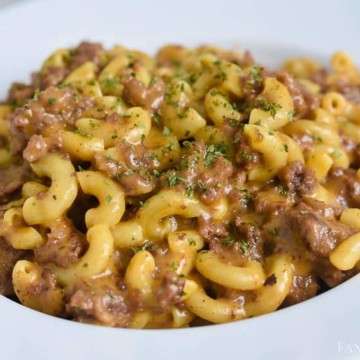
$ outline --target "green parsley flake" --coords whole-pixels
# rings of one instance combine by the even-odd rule
[[[279,191],[280,195],[285,196],[287,195],[287,191],[285,187],[281,185],[279,186],[280,190]]]
[[[205,185],[202,180],[199,179],[197,182],[198,187],[204,192],[206,191],[206,189]]]
[[[249,72],[250,77],[254,80],[257,81],[261,80],[261,74],[263,70],[263,67],[255,66],[251,68]]]
[[[168,127],[164,126],[163,131],[163,135],[167,136],[171,135],[171,131]]]
[[[259,106],[262,110],[267,111],[269,111],[272,117],[275,118],[276,114],[282,107],[282,105],[277,103],[272,103],[266,100],[262,100],[259,102]]]
[[[37,88],[34,93],[33,100],[38,100],[39,98],[40,93],[40,89],[38,88]]]
[[[129,176],[133,174],[134,174],[134,170],[130,169],[128,169],[124,172],[125,176]]]
[[[48,104],[51,105],[52,105],[56,104],[57,100],[56,98],[52,97],[51,96],[48,100]]]
[[[173,171],[171,171],[167,173],[167,178],[165,181],[165,186],[170,187],[176,186],[178,184],[182,182],[185,183],[187,183],[186,179],[185,179],[181,177],[176,176],[175,172]]]
[[[75,134],[77,134],[83,137],[90,138],[92,137],[92,135],[87,133],[83,130],[79,128],[77,130],[76,128]]]
[[[273,235],[274,236],[279,236],[280,234],[280,229],[277,227],[275,227],[269,230],[269,234]]]
[[[226,157],[227,152],[228,150],[226,145],[223,141],[222,143],[216,145],[214,144],[209,145],[206,147],[206,151],[205,155],[204,162],[206,168],[210,167],[212,165],[216,158],[221,157]]]
[[[290,111],[288,112],[288,116],[291,122],[292,120],[293,122],[295,115],[295,110]]]
[[[139,207],[142,209],[148,206],[148,202],[146,200],[145,202],[141,201],[139,203]]]

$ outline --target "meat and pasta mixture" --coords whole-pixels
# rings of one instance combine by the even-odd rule
[[[143,328],[175,328],[233,321],[268,313],[306,300],[348,279],[360,272],[360,74],[350,57],[341,51],[333,55],[329,71],[310,59],[289,59],[276,71],[263,67],[247,52],[242,53],[206,46],[194,49],[173,45],[163,46],[154,57],[119,46],[107,51],[100,44],[84,42],[74,49],[59,49],[45,61],[39,72],[34,73],[30,84],[14,83],[0,109],[0,293],[38,311],[76,321],[116,327]]]

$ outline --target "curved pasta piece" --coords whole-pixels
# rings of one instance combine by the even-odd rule
[[[151,159],[155,159],[154,164],[154,168],[161,171],[165,170],[173,166],[173,164],[179,161],[181,152],[179,142],[176,136],[168,135],[165,136],[158,128],[152,127],[147,137],[144,139],[143,144],[146,148],[147,154]]]
[[[4,225],[3,234],[7,240],[11,243],[12,247],[16,249],[29,250],[33,250],[44,243],[46,241],[41,234],[34,228],[25,224],[21,208],[13,208],[6,211],[4,215]]]
[[[154,258],[151,253],[145,250],[140,250],[133,256],[126,270],[125,275],[125,281],[127,285],[131,288],[135,289],[140,292],[143,299],[148,299],[152,295],[154,284],[154,280],[155,262]]]
[[[78,189],[74,166],[72,165],[71,161],[58,155],[53,154],[49,154],[36,162],[31,164],[33,171],[39,176],[48,176],[51,180],[51,186],[41,197],[37,196],[32,196],[25,201],[23,208],[23,216],[27,224],[32,225],[40,224],[46,226],[63,215],[69,209],[76,197]]]
[[[290,123],[284,127],[283,131],[289,135],[300,135],[307,134],[312,137],[315,141],[336,147],[340,147],[341,143],[339,135],[337,131],[326,125],[321,123],[310,120],[301,119]]]
[[[34,290],[37,287],[41,286],[42,279],[41,278],[41,268],[36,264],[26,260],[20,260],[15,265],[12,274],[12,279],[15,292],[18,298],[23,305],[38,311],[51,315],[58,315],[62,312],[64,305],[64,295],[62,290],[57,288],[51,289],[53,288],[42,290],[38,293]]]
[[[146,327],[146,326],[149,322],[151,318],[151,316],[150,312],[146,311],[144,312],[138,312],[133,315],[132,320],[129,326],[129,328],[136,329],[142,329]]]
[[[141,224],[135,221],[124,221],[120,222],[116,225],[111,228],[112,235],[114,240],[114,244],[115,248],[119,249],[124,248],[129,248],[139,246],[143,246],[146,241],[143,228]]]
[[[11,106],[9,105],[0,105],[0,120],[1,118],[0,127],[0,131],[2,135],[5,135],[9,133],[8,128],[8,126],[2,126],[7,123],[7,120],[5,120],[12,112],[13,110]]]
[[[196,291],[189,297],[184,301],[188,309],[201,318],[214,323],[221,323],[244,319],[246,316],[246,312],[243,306],[240,302],[235,302],[231,300],[227,299],[214,299],[207,295],[203,287],[199,285]]]
[[[261,288],[246,293],[245,304],[224,298],[214,299],[207,295],[203,287],[199,283],[199,279],[193,278],[199,285],[197,289],[185,302],[186,307],[198,316],[213,323],[220,323],[234,321],[271,312],[276,310],[280,306],[291,289],[293,277],[293,272],[291,262],[289,257],[285,255],[273,255],[268,260],[266,264],[266,272],[267,276],[275,276],[277,282],[272,285],[268,285],[264,284]]]
[[[171,326],[173,328],[182,328],[188,326],[190,322],[194,319],[195,315],[188,310],[189,309],[176,307],[174,305],[171,310],[172,319]]]
[[[255,125],[248,124],[244,126],[244,134],[248,141],[252,149],[261,153],[264,159],[264,166],[251,169],[248,176],[249,180],[260,181],[266,181],[276,176],[279,172],[287,163],[288,153],[284,149],[284,144],[281,139],[276,133],[270,135],[268,129],[264,127]]]
[[[354,268],[356,264],[360,261],[360,232],[351,236],[340,243],[331,253],[329,257],[330,262],[338,269],[344,271]]]
[[[328,154],[321,151],[313,151],[309,156],[306,163],[306,166],[314,171],[316,179],[320,182],[321,182],[325,179],[326,179],[328,173],[332,166],[333,166],[334,162],[333,160]]]
[[[96,72],[97,68],[95,64],[94,63],[89,61],[84,63],[74,70],[65,78],[64,82],[65,84],[84,83],[88,81],[94,80],[96,77]]]
[[[157,239],[162,239],[167,233],[168,228],[161,223],[163,219],[169,216],[178,215],[188,218],[198,217],[205,213],[211,214],[215,220],[222,218],[227,211],[227,203],[224,204],[222,200],[212,209],[202,206],[199,201],[194,198],[190,199],[187,195],[174,190],[163,190],[146,201],[145,207],[138,211],[136,218],[143,226],[145,235]]]
[[[76,263],[67,268],[62,268],[55,266],[51,268],[56,275],[59,283],[63,285],[69,285],[78,279],[87,279],[102,273],[107,269],[111,257],[113,253],[113,238],[108,226],[105,224],[97,224],[88,230],[86,237],[89,244],[89,248],[82,258]]]
[[[206,111],[209,117],[212,121],[217,127],[221,127],[226,119],[230,119],[234,121],[240,122],[241,118],[240,114],[230,103],[224,94],[220,91],[218,89],[214,88],[207,93],[205,97],[204,103]]]
[[[103,96],[102,90],[99,82],[95,80],[93,80],[86,82],[77,84],[77,87],[82,94],[89,97],[94,98],[96,98],[98,102]]]
[[[183,231],[177,231],[169,233],[168,238],[169,253],[168,256],[169,258],[168,263],[172,264],[173,263],[177,264],[176,273],[180,275],[184,275],[186,276],[192,271],[195,266],[196,253],[204,247],[204,241],[197,231],[191,230],[185,230]],[[190,291],[183,290],[188,294]]]
[[[287,162],[290,163],[294,161],[300,161],[304,164],[305,163],[304,156],[299,145],[296,143],[297,142],[287,135],[283,133],[278,133],[279,138],[283,141],[283,150],[288,153]]]
[[[253,290],[261,287],[265,280],[265,276],[262,265],[256,261],[251,261],[240,267],[227,264],[218,259],[216,255],[210,251],[198,253],[196,260],[196,268],[203,276],[220,285],[234,289],[243,290]]]
[[[348,168],[350,165],[350,161],[349,157],[342,147],[335,147],[323,144],[318,144],[314,146],[314,152],[325,154],[326,154],[331,157],[331,158],[333,162],[333,167],[337,167]]]
[[[181,115],[177,115],[176,109],[174,109],[171,105],[166,107],[162,107],[163,120],[165,125],[176,135],[178,139],[182,140],[193,136],[200,129],[206,125],[206,121],[195,109],[191,108],[185,109]],[[180,119],[182,121],[179,121],[179,116],[181,116]]]
[[[69,58],[71,54],[69,49],[61,48],[54,52],[47,58],[43,64],[42,69],[43,70],[48,67],[62,67],[66,66],[66,59],[68,59]]]
[[[293,271],[290,257],[286,255],[272,255],[267,261],[265,266],[267,277],[275,275],[276,283],[272,285],[265,285],[259,289],[254,291],[246,301],[245,306],[247,317],[257,316],[275,311],[283,302],[290,291],[293,280]]]
[[[338,131],[338,124],[335,116],[328,111],[322,108],[319,108],[315,110],[315,116],[314,121],[319,123],[324,124],[329,127],[337,131]]]
[[[144,207],[139,210],[134,218],[126,222],[120,222],[111,228],[116,248],[129,248],[135,246],[142,246],[149,237],[153,241],[159,241],[163,239],[174,230],[172,222],[165,218],[175,215],[180,215],[186,218],[198,217],[203,214],[207,214],[207,216],[219,221],[223,220],[228,212],[229,208],[227,201],[223,198],[216,204],[210,208],[203,205],[195,198],[190,198],[186,195],[175,190],[163,190],[158,193],[146,201]]]
[[[360,126],[358,126],[358,125],[348,121],[342,121],[344,122],[339,122],[339,128],[343,134],[344,134],[349,138],[355,142],[358,143],[360,143]]]
[[[331,65],[334,71],[338,72],[347,73],[356,70],[355,64],[354,63],[352,59],[346,52],[342,51],[336,51],[331,58]]]
[[[11,144],[9,140],[9,121],[4,118],[10,114],[10,112],[8,113],[7,107],[3,106],[0,105],[0,137],[5,140],[6,140],[6,145],[4,148],[0,148],[0,166],[5,166],[11,164],[14,159],[13,158],[10,148],[11,148]],[[4,146],[5,145],[1,145],[0,147]]]
[[[174,190],[163,190],[158,193],[146,201],[145,206],[137,212],[134,220],[130,220],[127,224],[121,223],[113,227],[112,230],[116,247],[120,247],[142,246],[147,238],[150,238],[154,241],[158,241],[164,238],[168,233],[172,231],[172,227],[171,223],[161,221],[166,217],[174,215],[181,215],[188,218],[197,217],[204,213],[198,200],[188,198],[186,195]],[[131,231],[126,233],[123,232],[124,226]],[[138,234],[139,238],[133,238],[134,231]],[[143,229],[140,231],[139,226]]]
[[[4,167],[10,165],[13,161],[14,159],[12,155],[10,150],[6,149],[0,149],[0,167]]]
[[[86,109],[83,114],[83,118],[89,119],[89,124],[91,128],[97,128],[97,123],[91,121],[97,119],[102,119],[106,118],[107,114],[112,113],[110,114],[126,115],[128,108],[124,101],[120,97],[108,95],[104,96],[102,95],[101,88],[98,91],[97,86],[98,82],[95,82],[95,85],[91,86],[92,81],[91,83],[84,86],[83,88],[84,94],[87,90],[93,92],[99,91],[99,94],[95,96],[96,107],[91,107]],[[88,95],[93,96],[94,94]]]
[[[129,65],[130,59],[124,54],[120,54],[122,55],[119,55],[107,64],[103,70],[101,72],[99,76],[99,80],[101,81],[114,77],[118,74],[121,69]]]
[[[355,227],[360,230],[360,209],[356,208],[348,208],[343,210],[340,217],[340,221],[345,224],[349,226]]]
[[[285,61],[282,67],[296,78],[302,78],[309,79],[313,74],[315,72],[320,69],[320,65],[318,63],[311,59],[305,58],[292,58]]]
[[[211,84],[217,85],[229,92],[238,97],[242,97],[244,93],[241,84],[239,80],[239,76],[243,73],[241,68],[237,65],[231,62],[224,59],[220,59],[216,56],[212,54],[206,52],[202,55],[200,55],[200,60],[202,64],[203,68],[203,75],[207,75],[210,77],[210,80],[207,87],[211,87]],[[203,93],[207,91],[202,87]],[[195,88],[199,85],[195,83],[194,87]],[[206,80],[206,76],[204,77]]]
[[[341,115],[345,115],[347,106],[347,101],[344,96],[339,93],[335,92],[329,92],[325,94],[324,95],[322,99],[322,107],[331,114],[335,115],[336,116]]]
[[[68,131],[61,131],[60,134],[62,141],[62,146],[65,151],[70,155],[72,159],[87,161],[92,161],[96,152],[104,151],[104,143],[103,139],[97,138],[90,136],[82,135]]]
[[[285,85],[284,85],[274,78],[270,77],[267,77],[264,82],[264,88],[262,92],[259,96],[260,100],[260,104],[263,104],[262,108],[256,108],[251,111],[250,115],[249,124],[256,124],[260,122],[262,126],[276,130],[288,124],[292,119],[291,115],[294,110],[293,102],[289,92]]]
[[[22,188],[22,197],[26,199],[30,197],[38,195],[41,192],[46,192],[48,189],[48,187],[40,183],[33,181],[29,181],[25,183]]]
[[[139,107],[134,107],[127,110],[126,114],[122,115],[121,121],[105,121],[88,118],[83,118],[77,121],[76,125],[81,131],[104,141],[105,148],[113,147],[122,140],[133,145],[140,144],[149,134],[151,127],[151,119],[148,112]]]
[[[324,187],[319,184],[318,185],[313,194],[308,194],[308,196],[316,199],[316,200],[324,202],[328,204],[332,204],[332,205],[336,206],[337,203],[335,194],[331,192]]]
[[[125,211],[125,198],[124,193],[117,183],[99,172],[93,171],[82,171],[76,173],[80,186],[84,193],[94,195],[99,201],[99,206],[88,210],[85,215],[85,221],[88,228],[101,223],[112,226],[118,223],[121,219]]]

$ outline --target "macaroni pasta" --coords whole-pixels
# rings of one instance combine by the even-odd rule
[[[131,328],[177,328],[240,320],[268,313],[310,298],[356,275],[360,268],[360,73],[351,58],[341,51],[332,56],[330,71],[309,59],[289,59],[280,70],[271,71],[258,64],[248,52],[240,53],[209,46],[192,49],[174,45],[163,46],[154,57],[119,46],[107,51],[100,44],[82,43],[77,48],[56,50],[45,62],[30,84],[14,84],[0,110],[0,294],[10,297],[33,309],[52,315],[88,323]]]

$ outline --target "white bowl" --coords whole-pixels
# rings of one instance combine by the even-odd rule
[[[223,46],[237,46],[254,50],[255,56],[263,62],[275,66],[284,58],[296,55],[310,55],[325,60],[336,50],[343,49],[349,52],[356,60],[360,60],[360,43],[357,38],[360,28],[358,17],[360,10],[360,1],[329,1],[325,2],[305,0],[300,2],[282,1],[251,1],[209,0],[205,1],[185,0],[174,2],[167,0],[156,1],[66,0],[21,2],[0,12],[0,98],[4,97],[11,82],[28,80],[30,72],[38,69],[43,59],[53,50],[59,47],[75,45],[84,39],[100,41],[109,46],[118,43],[148,51],[154,51],[164,43],[175,42],[191,45],[210,42]],[[33,311],[0,296],[0,358],[6,360],[30,359],[43,360],[84,359],[88,360],[103,359],[220,359],[310,359],[360,358],[360,308],[359,303],[360,275],[334,289],[298,305],[267,315],[234,323],[178,330],[133,330],[108,328],[81,324],[52,317]]]

